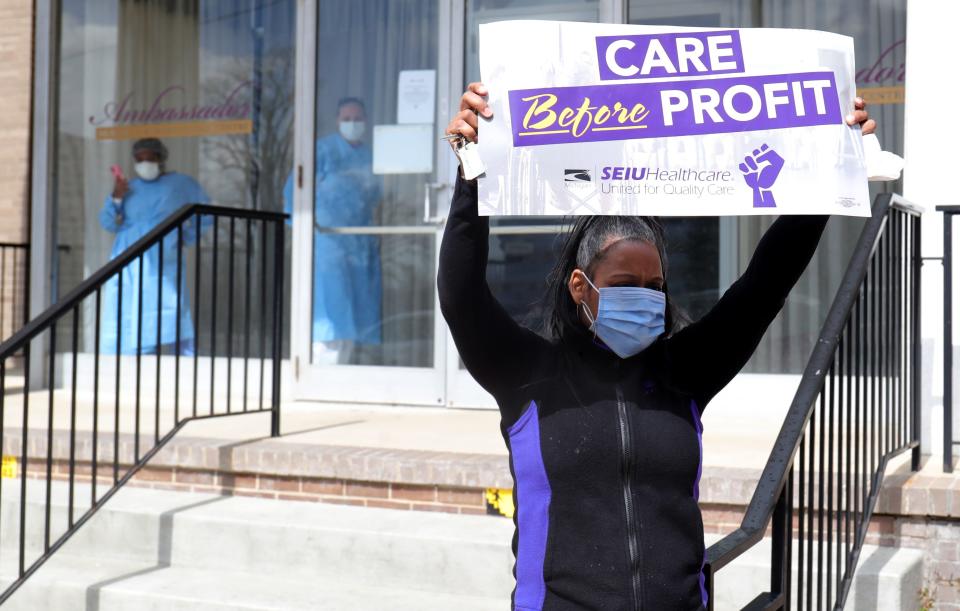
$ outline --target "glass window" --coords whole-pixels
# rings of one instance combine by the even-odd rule
[[[435,225],[424,223],[424,198],[432,195],[431,185],[436,182],[435,153],[441,131],[436,121],[438,0],[371,0],[362,2],[323,1],[318,3],[316,122],[311,363],[322,365],[370,365],[416,367],[434,367]],[[285,198],[289,209],[293,183],[289,183]]]
[[[56,272],[56,288],[63,295],[186,203],[208,203],[224,206],[282,211],[282,188],[292,163],[295,0],[63,0],[60,4],[56,181],[54,204],[56,238],[61,250]],[[196,247],[189,248],[190,262],[201,254],[200,276],[217,282],[220,299],[218,309],[227,308],[228,279],[225,273],[212,274],[214,230],[206,225]],[[259,260],[260,237],[256,226],[250,239],[235,239],[237,261]],[[203,341],[189,348],[204,352],[209,345],[219,345],[220,354],[225,353],[226,324],[213,328],[208,323]],[[193,319],[215,320],[210,299],[181,304]],[[86,350],[92,350],[94,309],[85,303],[83,342]],[[133,144],[155,138],[148,146],[146,166],[134,159]],[[217,230],[221,251],[231,239],[229,222],[221,222]],[[144,287],[155,287],[157,269],[145,265]],[[122,311],[131,311],[135,295],[128,283]],[[186,287],[194,287],[194,264],[184,265]],[[175,263],[162,268],[163,280],[176,277]],[[152,337],[152,329],[143,329],[144,337]],[[128,186],[118,187],[118,174]],[[244,236],[239,226],[233,236]],[[237,333],[231,341],[243,341]],[[252,288],[259,295],[264,287]]]
[[[813,0],[630,0],[628,8],[629,23],[702,27],[769,27],[819,29],[851,36],[855,39],[857,90],[867,100],[871,115],[879,124],[878,136],[884,149],[903,155],[903,118],[906,0],[857,0],[843,3]],[[860,219],[839,217],[831,219],[816,255],[744,371],[759,373],[800,373],[815,344],[817,334],[835,294],[863,223]],[[742,217],[717,221],[705,219],[674,220],[668,223],[669,252],[673,255],[671,271],[671,290],[694,318],[702,314],[747,264],[763,232],[773,222],[773,217]],[[687,249],[687,262],[719,261],[718,276],[713,277],[695,265],[688,267],[673,254],[676,248]],[[871,194],[902,191],[902,181],[871,184]],[[692,273],[698,277],[681,288],[675,279]],[[700,241],[691,238],[691,233],[699,234]],[[716,235],[706,227],[717,226]],[[709,234],[718,236],[713,240],[705,239]]]

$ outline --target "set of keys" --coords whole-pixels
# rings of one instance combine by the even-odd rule
[[[451,134],[442,139],[450,141],[453,145],[454,151],[460,161],[463,172],[463,175],[466,180],[473,180],[485,172],[485,167],[479,155],[477,143],[468,140],[461,134]]]

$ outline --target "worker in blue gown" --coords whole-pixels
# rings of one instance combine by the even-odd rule
[[[382,198],[381,180],[372,173],[372,151],[364,142],[367,115],[361,99],[351,97],[340,100],[337,109],[338,131],[321,138],[316,143],[315,182],[312,332],[313,362],[323,364],[352,363],[356,361],[356,349],[363,345],[381,344],[381,268],[378,236],[365,235],[341,235],[322,232],[323,228],[370,226],[374,223],[374,213]],[[284,188],[285,211],[291,214],[293,201],[293,177],[292,173]]]
[[[101,301],[100,349],[103,354],[117,351],[118,319],[120,352],[126,354],[144,353],[149,354],[174,352],[178,343],[177,315],[179,310],[179,348],[181,354],[189,355],[194,353],[194,332],[186,287],[186,249],[180,257],[180,291],[177,290],[177,231],[173,231],[162,243],[162,271],[160,247],[156,246],[146,251],[142,258],[142,288],[140,263],[136,260],[127,265],[105,285]],[[99,219],[103,228],[116,235],[110,255],[112,260],[186,204],[208,204],[210,199],[195,179],[183,174],[166,170],[168,152],[164,144],[156,138],[146,138],[134,142],[132,149],[136,177],[128,182],[122,175],[115,175],[114,191],[106,197]],[[195,224],[192,220],[182,225],[182,240],[184,247],[196,243],[198,237]],[[142,311],[142,327],[137,327]]]

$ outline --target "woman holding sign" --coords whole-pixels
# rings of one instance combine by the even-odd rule
[[[441,248],[438,281],[441,307],[466,368],[497,401],[515,483],[515,574],[514,609],[693,610],[707,607],[702,571],[705,555],[702,520],[697,501],[701,466],[701,414],[708,403],[744,366],[812,257],[829,216],[783,216],[765,234],[745,272],[702,319],[684,326],[671,304],[664,230],[654,217],[581,216],[571,229],[549,281],[544,337],[515,323],[492,295],[486,281],[489,219],[477,215],[477,183],[459,178]],[[477,141],[478,115],[491,118],[484,85],[474,82],[462,96],[461,109],[448,126],[446,133]],[[875,128],[860,99],[846,121],[870,134]]]

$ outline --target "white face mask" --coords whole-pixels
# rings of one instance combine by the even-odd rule
[[[159,177],[160,173],[160,166],[158,162],[143,161],[135,163],[135,171],[139,177],[145,181],[152,181]]]
[[[339,131],[343,138],[350,142],[359,142],[362,138],[365,132],[365,121],[339,121]]]

